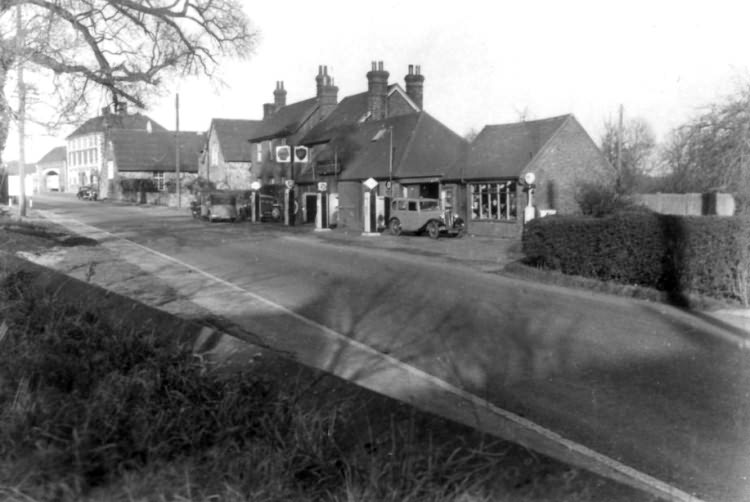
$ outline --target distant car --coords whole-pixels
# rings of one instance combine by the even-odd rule
[[[400,235],[403,231],[421,233],[426,232],[431,238],[436,239],[443,233],[449,234],[461,237],[464,232],[464,221],[459,217],[455,216],[450,208],[442,208],[439,199],[421,198],[394,198],[391,202],[391,208],[388,226],[392,234]]]
[[[212,222],[218,220],[227,220],[232,222],[236,221],[238,214],[236,203],[236,195],[228,193],[223,193],[219,191],[214,191],[201,194],[201,217],[206,219]]]
[[[260,217],[261,221],[272,221],[277,222],[281,220],[283,213],[281,204],[274,196],[260,194]]]
[[[98,188],[94,185],[84,185],[79,187],[77,194],[77,198],[83,200],[91,200],[96,201],[98,198]]]

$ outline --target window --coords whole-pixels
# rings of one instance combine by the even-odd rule
[[[477,220],[516,220],[517,216],[517,197],[516,193],[517,185],[515,181],[508,181],[497,183],[470,184],[471,218]]]
[[[214,146],[211,150],[211,166],[214,167],[218,165],[218,151],[216,146]]]
[[[423,200],[421,201],[420,202],[420,210],[424,211],[435,210],[439,208],[438,200]]]
[[[416,211],[417,209],[417,201],[408,201],[408,210],[411,211]]]
[[[153,178],[155,186],[158,191],[164,191],[165,189],[165,173],[163,172],[153,172]]]
[[[257,162],[262,162],[262,147],[261,143],[256,143],[256,158]]]

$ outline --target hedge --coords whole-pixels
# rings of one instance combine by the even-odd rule
[[[691,293],[722,299],[738,300],[747,306],[750,299],[750,217],[679,216],[642,212],[625,212],[602,218],[571,216],[560,216],[533,220],[524,228],[523,249],[528,264],[560,271],[564,273],[650,287],[676,294]]]

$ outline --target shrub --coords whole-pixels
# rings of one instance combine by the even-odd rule
[[[722,299],[738,300],[746,306],[750,299],[750,222],[747,218],[697,217],[684,217],[642,212],[623,212],[603,218],[579,217],[564,217],[537,219],[526,225],[523,237],[523,250],[528,264],[558,270],[564,273],[651,287],[673,293],[695,293]]]
[[[196,193],[204,191],[215,190],[216,188],[215,183],[202,177],[198,177],[184,184],[184,187],[190,192],[195,194]]]
[[[609,215],[622,210],[629,209],[632,205],[628,198],[617,192],[614,187],[603,185],[596,183],[584,183],[578,189],[575,197],[583,215],[598,217]]]

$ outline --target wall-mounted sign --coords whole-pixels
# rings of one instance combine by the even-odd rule
[[[365,187],[369,190],[371,190],[378,186],[378,182],[373,178],[370,178],[363,182],[363,183]]]
[[[318,185],[318,191],[322,192],[326,192],[327,190],[327,183],[325,182],[319,182]]]
[[[286,163],[291,162],[291,153],[290,146],[286,145],[277,146],[275,150],[276,158],[277,162]]]
[[[295,146],[294,149],[295,162],[305,163],[309,161],[309,149],[304,146]]]

